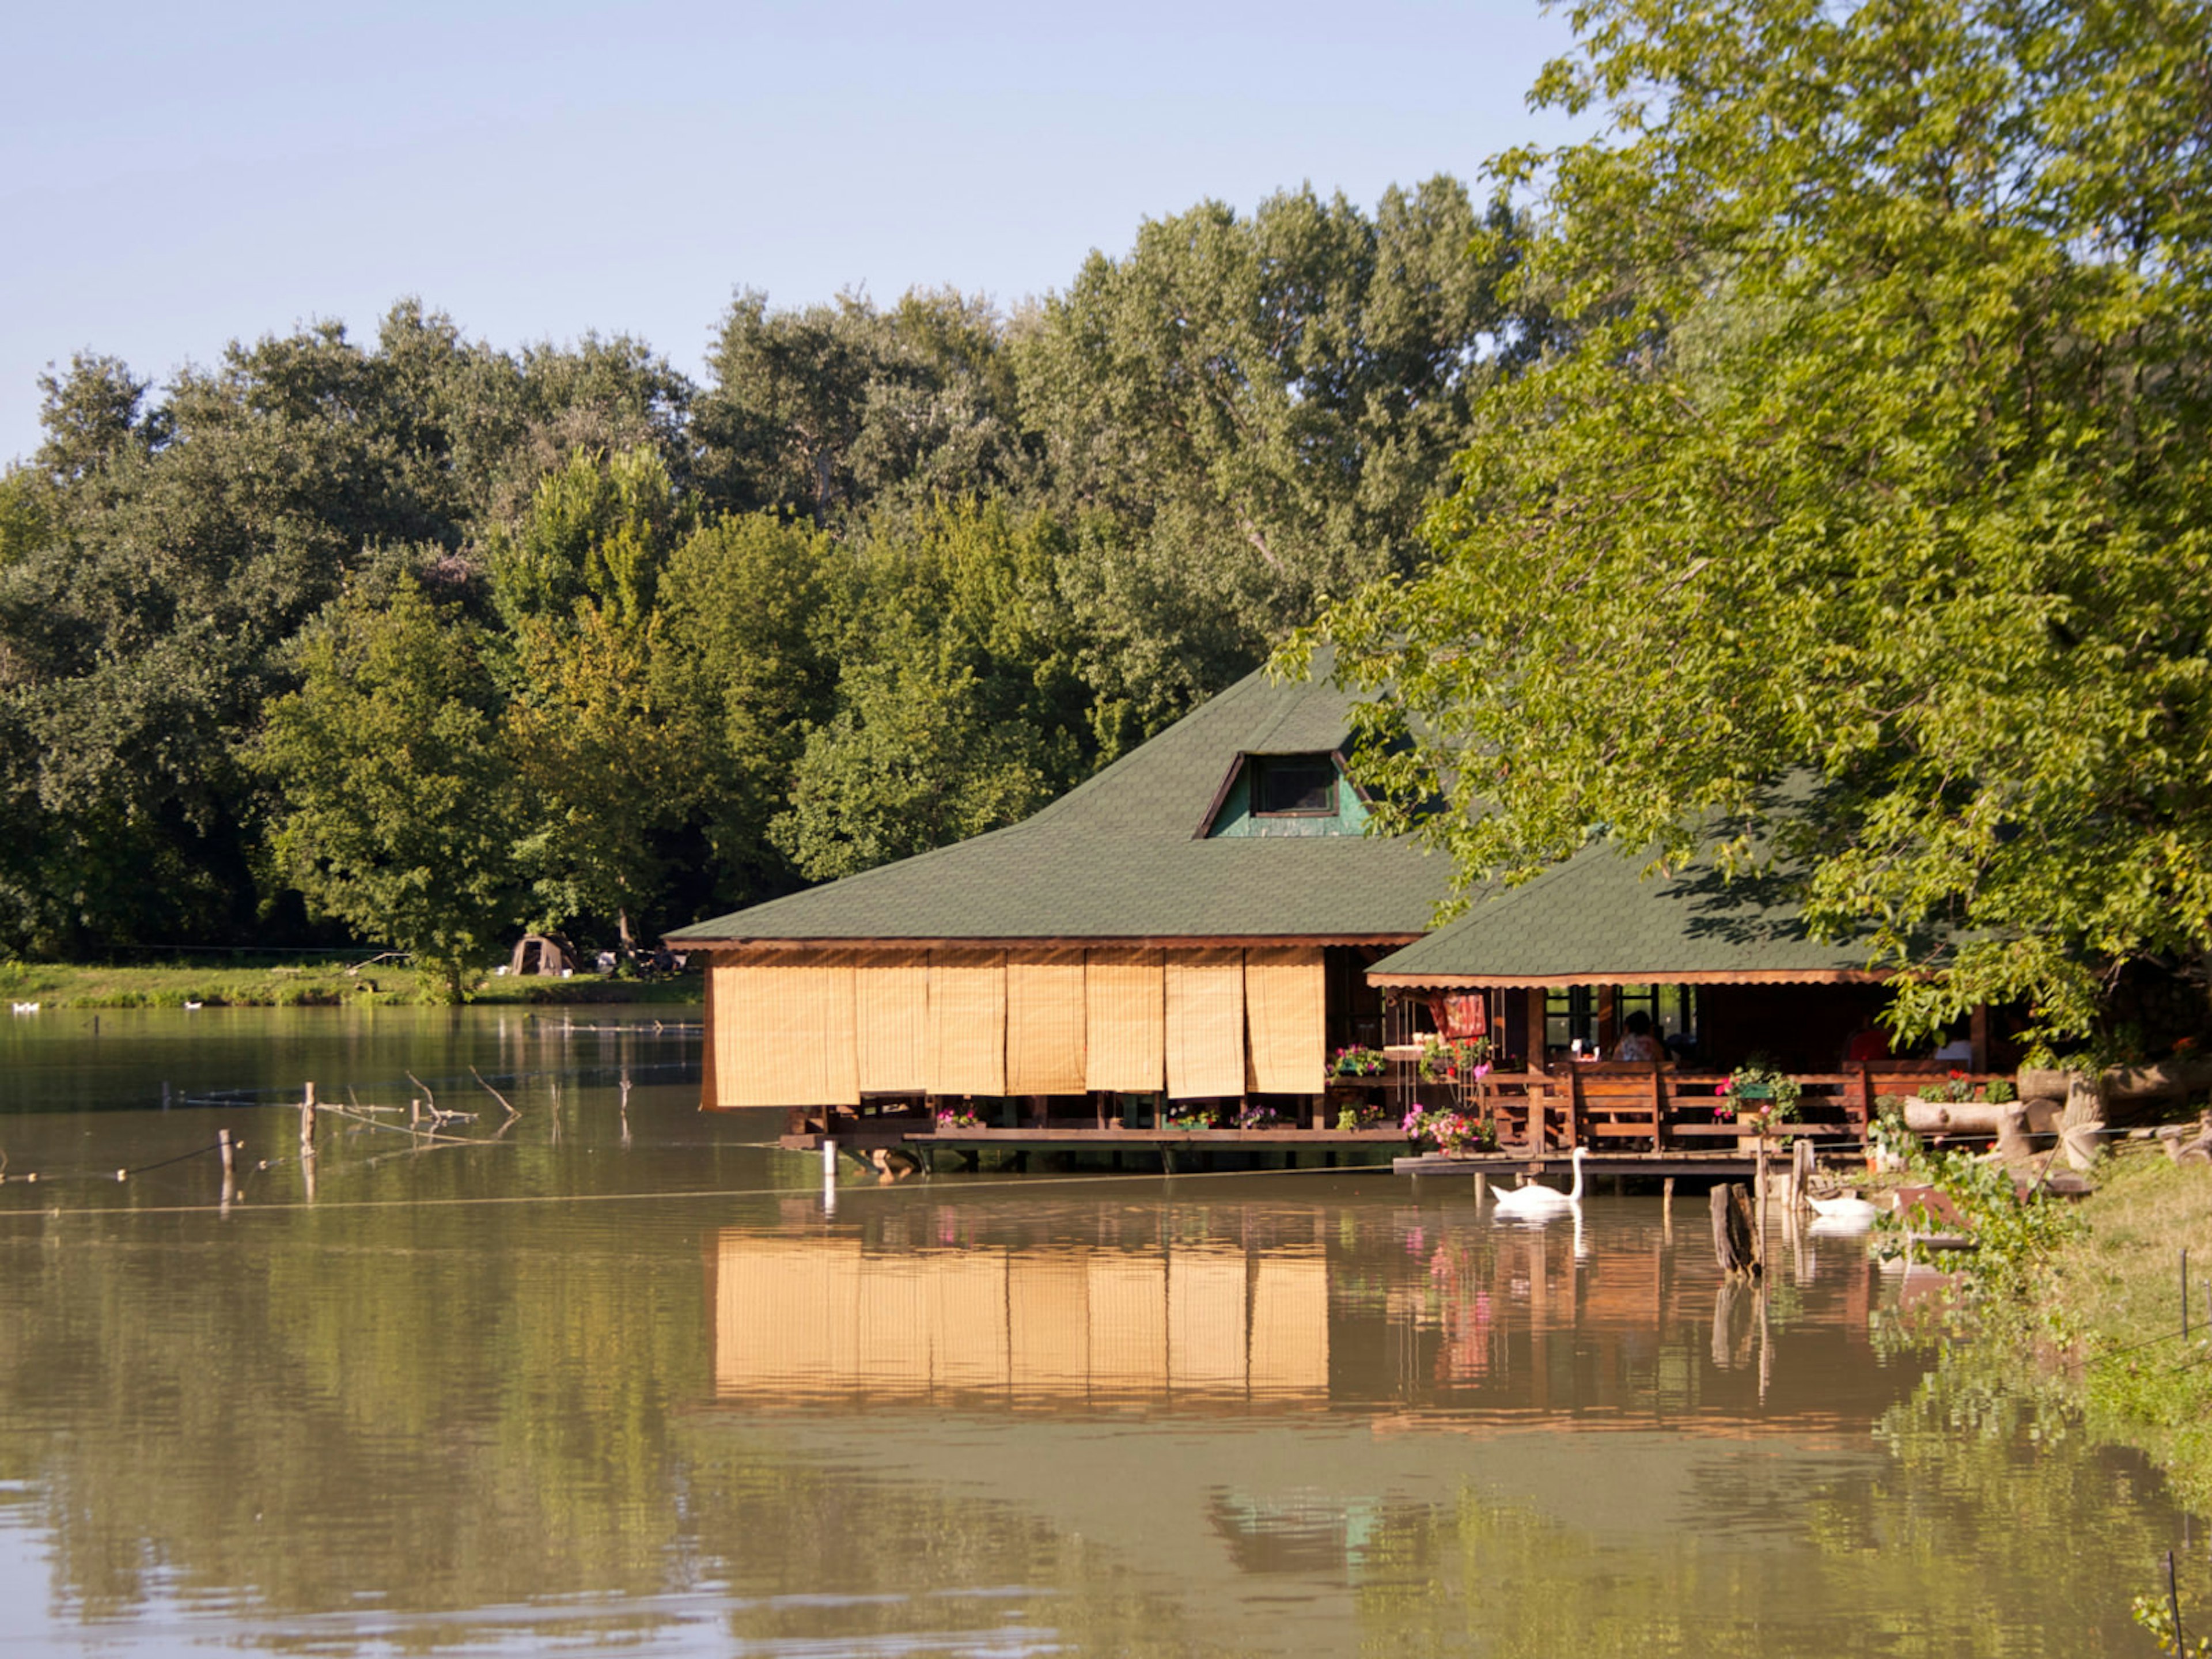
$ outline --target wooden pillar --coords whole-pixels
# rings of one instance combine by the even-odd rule
[[[1603,985],[1597,988],[1595,1029],[1599,1058],[1608,1057],[1613,1054],[1619,1039],[1615,986]]]
[[[1666,1118],[1668,1108],[1668,1092],[1665,1081],[1665,1066],[1663,1061],[1654,1061],[1652,1065],[1651,1090],[1654,1133],[1653,1148],[1655,1152],[1662,1151],[1666,1145]]]
[[[1988,1072],[1991,1066],[1991,1040],[1990,1011],[1986,1002],[1975,1005],[1970,1018],[1971,1067],[1976,1073]]]
[[[1546,1034],[1547,993],[1542,987],[1530,987],[1526,991],[1526,1016],[1528,1027],[1527,1063],[1530,1072],[1542,1071],[1547,1060]]]

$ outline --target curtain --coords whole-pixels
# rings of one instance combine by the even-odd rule
[[[1156,950],[1098,948],[1085,952],[1085,1081],[1090,1090],[1152,1094],[1162,1088],[1164,1074],[1164,975],[1162,953]]]
[[[987,950],[946,950],[930,952],[926,1079],[928,1092],[936,1096],[1006,1095],[1006,974],[1004,952]]]
[[[1251,1092],[1311,1095],[1324,1091],[1326,1065],[1325,992],[1322,949],[1316,947],[1254,947],[1245,951],[1244,989],[1249,1046],[1247,1086]]]
[[[926,1088],[928,961],[926,951],[891,952],[870,952],[860,958],[855,971],[859,1087],[862,1093],[918,1093]]]
[[[1167,1092],[1171,1098],[1235,1097],[1243,1094],[1245,1085],[1243,951],[1230,948],[1174,950],[1166,953],[1164,1026]]]
[[[718,1104],[723,1107],[857,1106],[859,1102],[853,953],[825,950],[775,961],[713,967],[716,1018],[715,1055]]]
[[[1085,1091],[1085,971],[1082,950],[1010,952],[1006,961],[1006,1093],[1016,1095],[1079,1095]]]

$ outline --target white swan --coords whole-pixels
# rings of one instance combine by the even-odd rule
[[[12,1013],[20,1014],[34,1014],[40,1011],[41,1003],[35,1001],[26,1002],[15,1001],[11,1004]]]
[[[1567,1193],[1534,1183],[1494,1192],[1495,1213],[1501,1216],[1528,1217],[1552,1215],[1578,1207],[1583,1191],[1583,1164],[1587,1149],[1577,1145],[1572,1151],[1573,1185]]]
[[[1808,1198],[1808,1201],[1819,1218],[1826,1220],[1865,1224],[1870,1224],[1881,1212],[1876,1206],[1855,1194],[1848,1194],[1841,1196],[1827,1198]]]

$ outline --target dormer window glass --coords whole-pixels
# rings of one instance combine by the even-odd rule
[[[1337,772],[1332,757],[1326,755],[1251,757],[1249,763],[1253,772],[1253,810],[1255,817],[1333,817],[1337,811]]]

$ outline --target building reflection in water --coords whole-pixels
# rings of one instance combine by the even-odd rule
[[[1720,1434],[1789,1426],[1813,1433],[1866,1427],[1910,1383],[1912,1370],[1868,1364],[1868,1316],[1877,1277],[1860,1239],[1817,1241],[1778,1227],[1767,1287],[1723,1284],[1701,1226],[1676,1232],[1656,1205],[1591,1206],[1589,1219],[1533,1228],[1495,1225],[1468,1206],[1340,1208],[1326,1224],[1289,1206],[1190,1205],[1133,1228],[1120,1206],[1056,1208],[1048,1218],[957,1204],[927,1206],[868,1231],[830,1232],[730,1228],[708,1235],[717,1399],[752,1407],[933,1405],[1231,1413],[1340,1407],[1453,1412],[1594,1428],[1662,1425]]]
[[[957,1403],[988,1398],[1030,1407],[1159,1406],[1292,1407],[1326,1403],[1329,1375],[1327,1262],[1315,1245],[1252,1251],[1209,1243],[1145,1250],[1060,1244],[873,1253],[855,1238],[790,1239],[732,1228],[717,1235],[711,1256],[715,1313],[715,1390],[721,1400]]]

